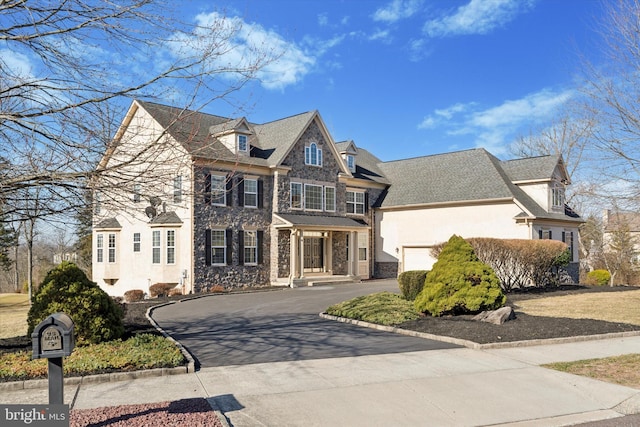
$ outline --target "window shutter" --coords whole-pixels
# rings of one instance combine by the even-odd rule
[[[364,213],[368,213],[369,207],[369,196],[368,192],[365,191],[364,196]]]
[[[204,194],[204,203],[206,204],[210,204],[211,202],[211,174],[207,172],[205,173]]]
[[[543,237],[543,233],[542,229],[539,229],[538,231],[539,239],[541,240]]]
[[[228,206],[232,206],[232,194],[233,180],[229,175],[226,180],[226,205]]]
[[[562,242],[565,243],[566,243],[566,232],[564,231],[562,231],[561,236]]]
[[[549,230],[549,240],[552,240],[552,232],[553,231]]]
[[[239,231],[238,234],[238,244],[239,250],[238,255],[239,261],[239,265],[244,265],[244,231]]]
[[[244,207],[244,178],[240,177],[239,176],[237,185],[238,191],[238,206],[242,207],[243,205]]]
[[[262,230],[258,230],[257,233],[257,261],[258,265],[263,263],[263,236],[264,232]]]
[[[257,180],[257,193],[258,191],[257,198],[257,202],[258,208],[263,208],[263,189],[264,183],[262,179],[258,179],[260,180]]]
[[[232,262],[232,245],[233,247],[232,238],[232,229],[228,228],[230,229],[226,229],[226,264],[231,266]]]
[[[211,230],[206,228],[205,233],[205,265],[210,266],[212,262],[212,258],[211,237]]]

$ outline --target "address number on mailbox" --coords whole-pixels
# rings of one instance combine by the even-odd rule
[[[41,351],[49,351],[62,350],[63,347],[62,336],[61,332],[54,326],[50,326],[42,331],[41,340]]]

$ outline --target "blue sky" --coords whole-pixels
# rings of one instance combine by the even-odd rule
[[[183,10],[185,18],[205,22],[220,11],[241,21],[245,30],[282,54],[279,60],[269,65],[261,75],[263,81],[250,85],[234,97],[244,108],[241,113],[223,103],[209,105],[207,112],[224,115],[245,115],[252,121],[261,123],[311,110],[319,110],[335,141],[353,139],[357,145],[367,149],[383,160],[388,160],[482,147],[502,158],[511,158],[509,146],[517,136],[548,123],[555,112],[574,96],[577,90],[581,55],[597,62],[598,22],[602,14],[602,3],[595,0],[464,0],[266,1],[217,1],[214,9],[209,2],[190,2]]]

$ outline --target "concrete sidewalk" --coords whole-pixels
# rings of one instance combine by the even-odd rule
[[[640,337],[621,338],[550,345],[483,350],[465,348],[367,356],[207,368],[194,374],[170,375],[104,383],[69,385],[65,387],[65,400],[75,409],[177,400],[205,396],[231,426],[424,426],[484,426],[491,425],[528,426],[563,426],[592,421],[610,419],[640,412],[640,390],[611,384],[538,367],[543,363],[585,359],[640,352]],[[0,403],[48,403],[47,388],[36,388],[28,390],[0,390]]]

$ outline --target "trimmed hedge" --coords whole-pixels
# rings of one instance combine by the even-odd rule
[[[401,273],[398,277],[399,288],[404,298],[409,301],[414,301],[423,288],[428,270],[413,270]]]
[[[424,287],[414,302],[415,310],[434,316],[465,314],[500,308],[505,304],[506,298],[501,289],[499,280],[491,268],[479,260],[470,244],[460,237],[453,235],[443,248],[437,261],[427,275]]]
[[[507,292],[513,289],[532,287],[544,287],[558,285],[561,280],[561,268],[569,263],[571,255],[565,243],[553,240],[507,239],[483,238],[471,238],[467,240],[473,248],[479,260],[491,267],[500,280],[502,289]],[[431,254],[436,258],[442,250],[443,244],[439,244],[432,248]]]
[[[139,289],[135,289],[127,291],[124,294],[124,301],[127,302],[134,302],[143,300],[145,294],[143,290]]]

